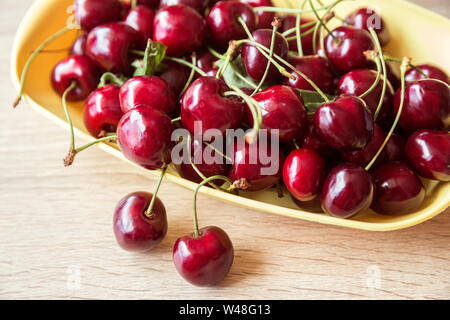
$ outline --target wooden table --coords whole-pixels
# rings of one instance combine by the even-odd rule
[[[131,254],[120,249],[116,243],[112,230],[112,212],[118,200],[127,193],[138,190],[153,190],[156,180],[140,173],[133,167],[114,158],[96,148],[81,154],[73,167],[63,169],[61,160],[68,148],[69,134],[22,103],[17,110],[10,109],[16,93],[9,78],[9,61],[14,32],[31,0],[14,0],[7,9],[0,11],[0,73],[1,77],[0,150],[0,298],[48,299],[67,298],[179,299],[204,298],[243,299],[381,298],[394,299],[429,299],[450,298],[450,218],[448,212],[416,227],[390,233],[377,233],[352,230],[301,221],[243,209],[201,196],[199,203],[200,225],[219,225],[228,232],[235,246],[235,261],[230,274],[220,286],[209,289],[192,287],[178,276],[171,259],[172,247],[177,237],[192,230],[192,192],[168,182],[163,183],[159,196],[165,203],[169,217],[169,230],[166,238],[153,252],[146,254]]]

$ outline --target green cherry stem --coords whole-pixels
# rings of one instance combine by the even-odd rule
[[[401,59],[384,54],[383,57],[384,60],[387,61],[391,61],[399,63],[402,63],[402,59]],[[429,78],[421,69],[411,63],[407,66],[414,69],[427,79]]]
[[[314,12],[310,9],[293,9],[289,8],[273,7],[255,7],[254,10],[255,12],[262,11],[266,12],[285,13],[297,14],[300,13],[309,13]],[[315,9],[316,10],[324,10],[328,8],[330,6],[326,5]]]
[[[131,0],[131,9],[134,9],[137,5],[137,0]]]
[[[204,141],[203,143],[208,147],[210,148],[220,155],[225,159],[229,161],[231,163],[233,163],[233,160],[229,157],[220,151],[211,144],[207,142]]]
[[[77,82],[73,81],[70,85],[64,92],[62,96],[62,103],[66,118],[70,128],[71,142],[70,146],[70,150],[75,150],[75,143],[74,130],[72,121],[67,105],[67,95],[77,86]]]
[[[77,154],[86,149],[92,146],[102,142],[112,142],[117,140],[117,136],[114,132],[114,134],[110,134],[105,136],[105,137],[100,138],[81,146],[75,149],[70,149],[69,153],[66,156],[63,160],[64,165],[65,167],[70,166],[73,162],[76,155]]]
[[[301,17],[302,13],[298,13],[296,20],[296,27],[295,25],[296,31],[296,39],[298,51],[298,56],[301,57],[303,56],[303,51],[301,39]],[[307,0],[304,0],[301,7],[302,11],[304,9]]]
[[[289,29],[283,32],[282,35],[286,37],[286,36],[290,36],[292,33],[296,33],[297,28],[295,27],[290,29]],[[304,24],[302,24],[302,28],[307,28],[315,25],[316,23],[316,21],[312,21]],[[303,36],[308,34],[310,34],[305,32],[305,33],[300,34]],[[287,39],[293,40],[293,38],[289,38]],[[313,31],[309,32],[312,33],[312,32]]]
[[[172,124],[173,123],[177,123],[175,122],[181,121],[181,117],[176,117],[178,118],[171,119]]]
[[[381,59],[380,58],[383,72],[383,84],[379,102],[376,110],[374,114],[374,121],[376,120],[381,109],[381,107],[383,103],[385,95],[387,83],[387,75],[386,64],[384,60],[385,59]],[[372,27],[369,27],[369,31],[371,35],[374,40],[379,57],[383,57],[383,54],[380,42],[376,33]]]
[[[119,86],[121,86],[126,82],[114,74],[110,72],[105,72],[100,79],[100,81],[97,88],[100,88],[108,84],[109,83]]]
[[[154,192],[150,203],[149,206],[145,212],[145,215],[149,218],[151,218],[153,215],[152,211],[153,209],[154,203],[157,197],[162,181],[167,170],[168,166],[167,166],[161,170],[161,173],[159,178],[157,184],[156,188]]]
[[[334,40],[335,43],[338,43],[339,40],[337,39],[336,38],[326,26],[326,22],[328,22],[333,16],[334,18],[334,13],[331,13],[331,10],[339,3],[344,0],[337,0],[331,4],[324,14],[322,18],[319,17],[318,14],[316,10],[313,11],[315,15],[318,20],[314,28],[313,35],[313,50],[314,54],[317,54],[317,35],[319,31],[321,26],[324,27],[327,32],[331,35]],[[307,0],[309,1],[311,6],[311,0]],[[323,46],[323,43],[320,44]],[[312,8],[314,8],[313,5]]]
[[[189,62],[179,58],[166,56],[165,59],[176,62],[180,64],[188,67],[195,70],[198,73],[202,76],[206,76],[206,73],[201,69],[195,65]]]
[[[191,67],[191,71],[187,81],[184,87],[183,88],[180,93],[180,96],[184,96],[183,95],[188,88],[191,83],[193,79],[195,74],[195,70],[192,68]],[[192,65],[196,65],[197,63],[197,58],[195,52],[192,55]]]
[[[359,98],[363,98],[373,91],[378,84],[381,77],[382,70],[381,65],[381,59],[379,55],[376,52],[372,51],[366,51],[365,55],[366,53],[367,58],[372,60],[376,63],[377,69],[377,75],[375,80],[371,86],[371,87],[366,90],[363,94],[359,95]]]
[[[248,27],[245,22],[242,18],[242,17],[239,16],[237,19],[238,21],[242,26],[249,39],[254,40],[252,34],[248,28]]]

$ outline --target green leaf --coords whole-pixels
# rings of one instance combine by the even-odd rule
[[[223,73],[223,78],[225,82],[229,87],[233,85],[239,88],[249,88],[254,89],[257,85],[251,77],[246,73],[242,58],[239,56],[232,62],[228,66]],[[225,60],[219,60],[215,62],[217,66],[221,67]],[[235,73],[238,73],[242,76],[240,77]]]
[[[166,52],[167,47],[160,42],[153,42],[150,38],[147,43],[147,46],[145,50],[144,56],[142,60],[137,60],[132,63],[132,65],[135,69],[134,76],[148,75],[152,75],[157,71],[159,66],[164,59]]]
[[[321,105],[325,103],[324,99],[323,98],[320,94],[315,91],[309,90],[295,89],[299,94],[302,98],[304,102],[304,104],[308,111],[308,113],[312,113],[316,111]],[[333,100],[337,97],[332,95],[327,95],[331,102]]]

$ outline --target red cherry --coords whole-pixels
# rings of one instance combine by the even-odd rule
[[[229,1],[221,1],[215,4],[211,9],[206,18],[208,28],[210,35],[209,39],[220,49],[227,49],[229,41],[246,38],[247,36],[243,27],[238,21],[238,17],[241,17],[251,32],[256,28],[256,16],[251,6],[245,3],[240,2],[236,0]]]
[[[309,201],[315,198],[320,192],[321,185],[324,177],[325,168],[325,164],[322,158],[314,151],[307,149],[298,149],[290,153],[285,162],[283,168],[283,180],[290,193],[298,200],[303,201]]]
[[[429,130],[422,130],[412,134],[407,141],[405,151],[408,162],[418,174],[429,179],[444,181],[450,181],[450,133],[445,131]]]
[[[450,85],[450,79],[444,70],[441,69],[435,66],[434,66],[427,64],[423,64],[421,65],[417,65],[416,67],[418,68],[430,78],[433,79],[437,79],[445,82]],[[414,68],[410,68],[410,69],[406,71],[405,78],[406,84],[411,84],[411,83],[421,79],[425,79],[425,77],[415,69]]]
[[[306,131],[305,136],[300,142],[299,146],[302,148],[310,149],[314,151],[320,155],[324,158],[333,158],[337,155],[335,150],[331,149],[327,143],[319,136],[315,128],[314,119],[314,115],[308,117],[308,125]]]
[[[390,33],[388,28],[386,24],[382,18],[375,12],[370,8],[360,8],[352,13],[346,17],[345,22],[346,23],[353,26],[357,28],[364,29],[368,31],[371,26],[377,34],[381,45],[384,46],[390,41]]]
[[[192,234],[186,235],[177,239],[174,246],[173,253],[173,260],[178,273],[186,280],[192,284],[198,286],[212,286],[222,281],[226,276],[231,268],[234,257],[234,251],[232,243],[226,232],[217,227],[211,226],[200,229],[198,238]]]
[[[370,62],[364,54],[365,51],[374,49],[374,45],[369,32],[365,30],[349,26],[342,26],[333,30],[325,39],[325,52],[331,65],[340,73],[343,74],[354,69],[369,67]]]
[[[410,132],[416,131],[422,129],[440,129],[447,130],[450,126],[450,87],[439,81],[430,79],[420,80],[409,85],[405,89],[405,93],[403,109],[400,117],[399,124],[405,131]],[[398,113],[401,97],[401,90],[398,90],[395,95],[393,109],[394,115]]]
[[[425,189],[421,181],[405,163],[399,162],[391,162],[380,167],[373,172],[372,176],[375,186],[375,196],[371,208],[376,212],[381,214],[396,215],[400,215],[413,212],[420,207],[425,197]]]
[[[163,113],[144,105],[133,108],[124,115],[120,121],[117,128],[118,144],[124,156],[133,162],[147,169],[152,170],[160,169],[168,165],[171,161],[171,151],[173,144],[171,140],[171,136],[174,129],[169,117]]]
[[[152,200],[153,194],[146,192],[135,192],[129,194],[120,200],[115,209],[113,221],[114,233],[117,241],[123,249],[131,251],[149,251],[162,241],[166,234],[168,225],[165,207],[159,198],[156,197],[150,217],[146,215],[146,211]]]
[[[168,84],[162,79],[156,76],[138,76],[130,79],[124,83],[120,90],[120,100],[122,111],[125,113],[137,106],[144,105],[153,109],[158,110],[168,115],[172,113],[176,104],[176,100],[174,94]]]
[[[333,216],[341,218],[348,218],[368,208],[371,204],[374,192],[374,186],[370,174],[357,165],[353,164],[344,163],[333,168],[326,178],[322,189],[321,198],[322,207],[325,212]]]
[[[197,50],[203,46],[206,35],[206,23],[202,16],[192,8],[182,5],[174,5],[159,10],[154,20],[154,26],[153,39],[162,43],[167,46],[167,55],[174,56],[181,56]]]
[[[313,33],[311,33],[301,37],[302,50],[304,55],[314,55],[313,46]],[[288,15],[283,18],[283,22],[282,31],[286,31],[296,27],[296,23],[297,15]],[[314,20],[301,16],[301,33],[306,32],[314,28],[314,25],[307,27],[302,26],[313,21]],[[298,52],[297,40],[295,39],[289,41],[289,47],[290,51]],[[293,36],[297,34],[295,33],[290,35]]]
[[[349,151],[363,149],[369,143],[372,138],[374,129],[373,121],[371,113],[366,108],[363,102],[359,98],[349,95],[343,95],[338,97],[335,101],[323,104],[315,113],[315,125],[317,133],[332,147],[341,151]]]
[[[218,67],[215,63],[218,59],[208,51],[203,51],[205,52],[200,53],[197,59],[197,65],[201,70],[205,72],[207,76],[211,76],[214,77],[217,75]],[[199,77],[198,73],[195,74]]]
[[[383,151],[384,155],[384,157],[383,157],[386,162],[401,161],[405,159],[405,141],[400,135],[393,133],[388,141],[385,146]]]
[[[166,81],[169,86],[177,97],[179,96],[185,85],[188,79],[189,75],[187,68],[182,65],[178,63],[173,61],[168,60],[163,62],[163,69],[161,73],[159,73],[159,77]]]
[[[82,34],[76,38],[71,47],[69,55],[71,56],[76,55],[86,55],[86,45],[87,33],[84,33]]]
[[[94,91],[86,99],[83,111],[83,116],[85,127],[91,135],[97,138],[105,136],[105,133],[111,132],[115,133],[118,124],[123,114],[120,106],[119,95],[120,87],[113,85],[107,85]]]
[[[100,72],[98,68],[90,58],[84,55],[75,55],[64,59],[55,66],[52,72],[51,79],[53,88],[61,97],[68,87],[69,88],[72,82],[76,82],[77,83],[76,87],[69,92],[67,96],[67,101],[79,101],[85,99],[92,91],[96,89],[100,78]]]
[[[257,19],[257,23],[256,27],[257,29],[268,28],[270,29],[275,16],[275,13],[271,12],[259,11],[256,12]],[[269,7],[273,6],[272,1],[270,0],[239,0],[242,2],[246,3],[255,8],[258,7]]]
[[[192,8],[196,10],[199,14],[203,15],[210,2],[209,0],[161,0],[160,3],[159,8],[162,9],[169,6],[178,5],[184,5]]]
[[[148,7],[141,5],[134,8],[130,10],[123,20],[125,24],[129,25],[131,27],[137,31],[140,35],[142,39],[141,47],[145,47],[148,39],[151,39],[153,32],[153,22],[155,15],[154,11]]]
[[[142,39],[138,33],[131,27],[123,23],[108,23],[92,29],[88,35],[86,44],[87,54],[104,69],[109,72],[126,73],[130,72],[132,68],[131,64],[132,60],[131,50],[134,48],[139,48],[142,44]]]
[[[95,27],[110,22],[119,21],[122,16],[122,6],[120,0],[75,0],[75,18],[77,22],[83,30],[89,31]]]

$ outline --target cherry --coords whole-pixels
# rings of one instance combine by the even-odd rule
[[[312,32],[306,35],[301,36],[301,40],[302,50],[304,55],[314,55],[313,46],[313,34]],[[283,22],[282,31],[286,31],[296,27],[296,23],[297,15],[288,15],[283,18]],[[300,21],[301,27],[301,33],[306,32],[314,28],[314,25],[307,27],[302,26],[313,21],[313,20],[302,16]],[[298,48],[296,39],[289,41],[289,47],[290,51],[293,51],[297,52]],[[291,36],[296,34],[294,32]]]
[[[124,156],[133,162],[147,169],[152,170],[160,169],[168,165],[171,161],[171,149],[173,145],[171,137],[173,130],[173,126],[169,117],[163,113],[147,106],[143,105],[134,108],[127,112],[121,119],[117,128],[118,144]]]
[[[183,126],[193,135],[194,131],[195,122],[199,121],[201,133],[209,129],[218,129],[224,134],[227,129],[234,129],[240,126],[243,115],[244,105],[238,97],[234,96],[225,96],[224,93],[230,90],[223,80],[218,79],[206,76],[197,79],[191,84],[183,96],[181,108],[181,118]]]
[[[162,9],[169,6],[176,5],[184,5],[192,8],[196,10],[199,14],[203,15],[205,11],[209,4],[210,0],[161,0],[160,3],[159,8]]]
[[[227,234],[220,228],[212,226],[199,229],[198,236],[191,234],[180,237],[175,243],[173,251],[173,259],[176,269],[183,278],[192,284],[198,286],[212,286],[222,281],[228,273],[232,265],[234,257],[234,251],[232,243]]]
[[[75,55],[64,59],[57,64],[52,71],[51,80],[53,88],[61,97],[65,91],[70,86],[72,82],[76,82],[76,87],[69,92],[67,96],[67,100],[72,101],[79,101],[85,99],[92,91],[96,89],[100,78],[100,71],[93,61],[85,55]]]
[[[388,28],[386,24],[382,18],[375,12],[369,8],[360,8],[352,13],[346,17],[345,22],[347,24],[354,26],[354,27],[364,29],[368,31],[371,26],[377,34],[381,45],[384,46],[389,42],[390,38],[390,33]]]
[[[158,110],[168,115],[172,113],[176,104],[176,100],[173,92],[165,80],[156,76],[138,76],[130,79],[124,83],[120,90],[120,102],[122,110],[125,113],[137,106],[144,105],[153,109]]]
[[[118,124],[123,114],[120,105],[119,95],[120,87],[110,84],[93,91],[86,100],[84,105],[83,114],[84,123],[86,128],[91,135],[97,138],[103,137],[108,132],[115,132]]]
[[[138,33],[131,27],[123,23],[116,22],[102,25],[92,29],[88,35],[86,44],[87,54],[104,69],[109,72],[128,73],[132,70],[131,62],[132,62],[131,50],[134,48],[139,48],[142,44],[142,39]]]
[[[241,54],[245,68],[249,76],[256,81],[259,81],[263,78],[268,62],[267,58],[259,51],[255,45],[247,43],[243,45]],[[275,38],[273,53],[286,60],[289,48],[287,41],[281,34],[277,32]],[[258,29],[252,33],[254,40],[267,48],[271,48],[271,40],[273,31],[269,29]],[[267,76],[266,81],[274,81],[281,78],[281,74],[275,66],[271,63]]]
[[[198,67],[205,72],[207,76],[210,76],[215,77],[219,68],[215,65],[215,61],[218,59],[208,51],[203,51],[205,52],[200,53],[197,60],[197,67]]]
[[[349,95],[341,95],[335,101],[323,104],[315,113],[315,127],[318,134],[332,147],[341,151],[351,151],[364,148],[372,138],[374,129],[372,116],[369,110],[367,110],[362,100],[356,97]]]
[[[146,212],[152,200],[153,194],[141,191],[129,194],[120,200],[115,209],[113,221],[114,233],[117,241],[123,249],[131,251],[149,251],[162,241],[166,234],[168,225],[167,221],[166,210],[160,199],[156,197],[152,209],[151,214],[147,216]]]
[[[418,174],[429,179],[444,181],[450,181],[450,133],[445,131],[429,130],[422,130],[412,134],[407,141],[405,149],[406,156],[409,163]]]
[[[118,0],[75,0],[75,18],[77,22],[83,30],[89,31],[95,27],[110,22],[119,21],[122,16],[122,3]]]
[[[298,70],[303,73],[315,83],[320,89],[326,93],[332,94],[334,91],[334,75],[326,59],[316,55],[314,56],[290,57],[288,62]],[[283,83],[297,89],[308,90],[315,90],[302,76],[292,70],[291,74],[295,76],[295,80],[286,77],[283,79]]]
[[[333,216],[341,218],[349,218],[369,207],[372,201],[374,192],[374,186],[370,174],[355,164],[344,163],[333,168],[326,178],[321,193],[321,199],[322,209],[327,213]]]
[[[404,104],[402,112],[400,116],[399,124],[405,131],[410,132],[416,131],[422,129],[440,129],[447,130],[450,126],[450,89],[448,85],[437,80],[429,79],[417,81],[407,86],[405,90]],[[395,115],[398,112],[401,100],[401,89],[395,95],[393,109]]]
[[[84,33],[82,34],[76,38],[72,45],[70,50],[69,55],[73,56],[74,55],[86,55],[86,47],[87,33]]]
[[[320,189],[324,176],[325,164],[322,158],[314,151],[307,149],[298,149],[290,153],[285,162],[283,168],[283,180],[287,188],[294,198],[301,201],[309,201],[315,198],[320,193]]]
[[[159,72],[159,77],[165,80],[176,96],[180,94],[184,87],[188,79],[189,75],[187,69],[182,65],[173,61],[167,60],[163,62],[163,71]]]
[[[146,6],[140,5],[130,10],[123,20],[125,24],[129,25],[131,27],[137,31],[140,35],[142,39],[141,47],[145,47],[147,43],[147,40],[152,38],[153,32],[153,22],[155,15],[153,10]]]
[[[267,28],[271,29],[271,23],[273,22],[275,15],[273,12],[257,11],[256,13],[257,19],[257,23],[256,28],[258,29]],[[239,0],[242,2],[246,3],[255,8],[258,7],[268,7],[273,6],[272,1],[270,0]]]
[[[417,65],[416,67],[418,68],[431,79],[437,79],[445,82],[450,85],[450,79],[444,70],[441,69],[435,66],[434,66],[427,64],[423,64],[421,65]],[[415,69],[411,68],[406,72],[405,76],[405,80],[407,84],[411,84],[411,83],[421,79],[425,79],[425,77]]]
[[[400,135],[393,133],[388,141],[385,146],[383,152],[383,157],[386,162],[400,161],[405,159],[405,141]]]
[[[373,172],[372,176],[375,186],[375,196],[371,207],[376,213],[391,215],[400,215],[412,212],[418,209],[421,205],[425,197],[425,189],[421,181],[414,173],[407,164],[400,162],[391,162],[380,167]]]
[[[333,30],[325,39],[325,52],[331,65],[341,74],[343,74],[354,69],[367,67],[370,63],[364,54],[365,51],[374,49],[374,44],[368,31],[350,26],[342,26]]]
[[[254,95],[253,97],[258,103],[261,108],[262,114],[262,129],[268,129],[270,134],[274,134],[273,130],[278,130],[279,141],[287,142],[302,138],[307,126],[307,115],[302,98],[293,91],[290,87],[286,86],[277,85],[268,88]],[[253,127],[253,120],[247,107],[247,115],[246,120],[249,125]]]
[[[220,49],[227,49],[229,41],[246,38],[246,31],[238,20],[239,16],[244,21],[251,33],[256,28],[256,16],[251,6],[245,3],[240,2],[236,0],[232,0],[230,1],[221,1],[215,4],[211,9],[206,18],[211,42]]]
[[[301,148],[311,149],[320,155],[324,158],[334,158],[336,155],[336,151],[330,148],[328,144],[319,136],[315,128],[314,119],[314,115],[310,115],[312,116],[308,116],[308,122],[305,137],[301,140],[299,144]]]
[[[191,8],[183,5],[174,5],[159,10],[154,20],[154,26],[153,39],[162,43],[167,46],[167,55],[181,56],[197,50],[202,47],[204,41],[206,36],[206,24],[204,19],[198,12]]]

